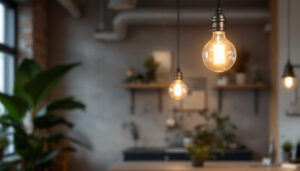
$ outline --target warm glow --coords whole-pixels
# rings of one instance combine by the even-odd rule
[[[169,93],[172,98],[176,100],[181,100],[186,97],[188,90],[187,86],[184,84],[182,80],[175,80],[169,87]]]
[[[226,38],[225,33],[224,31],[214,31],[213,34],[212,39],[208,42],[206,44],[203,49],[202,56],[204,63],[208,69],[209,69],[215,72],[223,72],[228,70],[232,67],[236,60],[236,50],[233,44]]]
[[[225,53],[224,55],[225,49],[225,45],[223,44],[216,44],[213,46],[214,52],[214,63],[217,65],[224,65],[225,63]]]
[[[290,89],[295,85],[295,81],[294,77],[287,76],[289,77],[284,77],[284,84],[285,88]]]

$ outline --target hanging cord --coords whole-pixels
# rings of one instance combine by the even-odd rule
[[[287,27],[288,35],[287,34],[288,43],[287,41],[288,49],[288,54],[287,52],[288,58],[288,62],[290,62],[290,57],[291,59],[290,54],[290,40],[291,42],[290,37],[290,30],[291,32],[290,27],[290,20],[291,16],[290,7],[291,0],[288,0],[288,4],[287,9],[288,13],[287,24],[288,29]]]
[[[180,0],[177,0],[177,71],[180,71]]]
[[[220,0],[217,0],[217,10],[221,8],[221,4]]]

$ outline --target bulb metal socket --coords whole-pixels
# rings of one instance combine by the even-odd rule
[[[290,62],[289,60],[285,66],[283,74],[282,78],[283,76],[283,78],[288,77],[295,77],[295,76],[294,72],[293,67]]]
[[[220,8],[218,8],[215,12],[213,16],[213,17],[210,18],[212,26],[212,31],[225,31],[226,29],[226,25],[227,21],[225,15],[222,13],[222,9]]]
[[[177,67],[176,72],[174,75],[174,80],[183,80],[183,74],[179,68],[178,69]]]

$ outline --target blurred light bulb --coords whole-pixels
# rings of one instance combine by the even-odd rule
[[[172,84],[169,87],[169,94],[173,99],[177,100],[181,100],[186,97],[187,93],[188,93],[188,89],[186,85],[185,84],[182,80],[176,79],[178,80],[174,80]]]
[[[236,50],[233,44],[226,38],[225,33],[224,31],[214,31],[213,34],[212,39],[208,42],[206,44],[203,49],[202,55],[203,61],[206,67],[212,71],[217,72],[223,72],[228,70],[232,67],[236,60]]]
[[[284,80],[284,85],[286,89],[292,89],[290,88],[294,87],[295,83],[295,78],[291,76],[286,76],[288,77],[284,77],[283,82]]]

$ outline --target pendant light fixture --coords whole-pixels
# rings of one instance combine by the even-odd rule
[[[295,75],[293,69],[293,67],[290,61],[290,16],[291,18],[290,11],[290,0],[288,0],[288,5],[287,10],[289,13],[287,20],[287,24],[288,30],[287,28],[288,34],[287,39],[288,39],[287,43],[288,49],[287,58],[287,62],[285,66],[283,76],[282,75],[284,87],[287,89],[290,89],[294,87],[295,83]]]
[[[215,12],[213,17],[209,20],[211,20],[213,34],[211,40],[207,42],[203,49],[202,54],[203,61],[206,67],[212,71],[215,72],[224,72],[230,69],[233,65],[235,63],[237,54],[234,45],[227,39],[225,34],[226,24],[226,19],[222,11],[220,4],[220,0],[217,0],[217,8]]]
[[[180,0],[177,0],[177,66],[176,71],[174,76],[174,80],[169,87],[169,94],[171,97],[172,98],[176,100],[181,100],[185,98],[188,92],[188,88],[187,87],[183,81],[183,74],[180,69]]]

